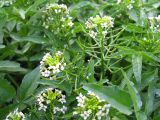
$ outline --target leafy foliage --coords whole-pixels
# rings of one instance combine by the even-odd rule
[[[80,120],[84,119],[93,120],[91,119],[126,120],[159,120],[160,106],[160,75],[159,71],[160,55],[160,4],[159,0],[110,0],[106,1],[100,0],[91,0],[87,1],[79,0],[0,0],[0,90],[0,119],[10,118],[16,116],[13,120],[21,119],[34,120],[49,120],[56,119],[67,120],[76,119]],[[56,102],[50,105],[46,100],[56,94],[57,90],[61,96],[54,97]],[[85,102],[90,108],[95,101],[94,111],[85,108]],[[61,102],[65,94],[65,106],[63,106],[63,100],[61,107],[55,106]],[[44,109],[37,110],[37,96],[39,96],[39,106]],[[104,110],[101,106],[110,105]],[[46,94],[48,87],[50,91]],[[60,57],[56,53],[61,53]],[[44,106],[49,106],[46,110]],[[105,116],[101,113],[106,112]],[[88,94],[92,95],[87,98]],[[49,55],[52,57],[45,57]],[[77,114],[79,114],[77,119]]]

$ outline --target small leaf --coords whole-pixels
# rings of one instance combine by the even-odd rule
[[[126,92],[122,90],[121,90],[116,86],[110,86],[106,87],[100,86],[96,84],[87,84],[83,86],[84,89],[88,91],[90,91],[94,93],[102,99],[106,100],[110,105],[111,103],[111,106],[115,108],[121,112],[125,114],[130,115],[132,113],[131,108],[132,102],[129,94]]]

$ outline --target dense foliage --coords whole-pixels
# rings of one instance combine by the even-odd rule
[[[92,120],[160,120],[160,73],[159,69],[160,65],[160,0],[80,0],[0,0],[0,119],[3,120]]]

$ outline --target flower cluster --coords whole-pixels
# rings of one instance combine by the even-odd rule
[[[72,21],[72,17],[69,16],[69,11],[66,5],[62,4],[58,5],[59,4],[49,4],[45,7],[47,8],[43,11],[43,26],[47,29],[51,30],[53,33],[54,28],[56,29],[60,27],[61,26],[62,28],[67,27],[65,28],[71,27],[75,24]]]
[[[40,63],[40,70],[42,77],[47,78],[48,78],[52,79],[55,75],[64,70],[64,69],[66,65],[66,63],[64,61],[64,57],[62,52],[60,51],[59,51],[55,53],[53,57],[50,53],[46,53],[41,62]]]
[[[149,19],[150,26],[150,29],[154,31],[160,31],[160,15],[156,16],[158,17],[151,17],[147,18]]]
[[[15,110],[9,114],[7,116],[5,120],[25,120],[25,117],[23,113],[22,112],[18,112],[18,109]]]
[[[9,6],[13,4],[16,0],[0,0],[0,7],[7,6]]]
[[[93,93],[92,92],[88,92],[87,96],[84,96],[81,92],[78,97],[76,97],[78,103],[76,109],[75,107],[75,112],[74,110],[73,115],[78,115],[84,119],[85,120],[92,118],[90,119],[96,119],[100,120],[102,119],[106,119],[110,116],[108,116],[110,107],[110,104],[105,104],[107,103],[103,100],[102,100],[97,96]]]
[[[59,89],[48,88],[44,90],[37,96],[37,100],[38,110],[46,111],[49,106],[50,106],[53,111],[53,114],[56,114],[58,112],[65,114],[66,110],[67,112],[67,107],[63,104],[66,103],[66,97],[63,93],[62,95],[62,91],[58,90]]]
[[[114,24],[113,19],[112,17],[108,16],[104,16],[102,17],[98,15],[95,16],[97,17],[92,18],[94,17],[91,17],[87,20],[85,24],[87,29],[89,30],[89,36],[93,38],[94,39],[96,38],[97,34],[103,34],[104,38],[106,36],[108,29],[112,28]],[[99,30],[96,29],[99,28]]]

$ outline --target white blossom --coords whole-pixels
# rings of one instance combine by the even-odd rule
[[[14,116],[19,117],[16,119],[25,120],[25,116],[22,112],[18,112],[18,109],[15,110],[7,115],[6,119],[4,120],[9,120],[14,118],[12,117],[16,117]]]
[[[64,115],[67,110],[67,107],[65,106],[63,106],[60,110]]]
[[[93,31],[89,31],[90,38],[91,36],[94,40],[96,38],[97,32],[95,32],[92,30]]]
[[[65,69],[66,63],[63,62],[63,57],[62,59],[63,55],[62,57],[63,53],[60,51],[58,51],[54,54],[56,55],[52,57],[50,53],[46,53],[42,59],[42,61],[40,61],[40,70],[42,77],[48,78],[52,78],[55,74],[57,74]],[[59,62],[54,63],[55,61],[53,60],[58,58],[58,59],[60,58]]]
[[[117,4],[120,4],[121,2],[121,0],[117,0]]]
[[[87,110],[89,111],[85,111],[80,114],[80,115],[84,120],[88,120],[86,119],[90,116],[91,112],[92,111]]]
[[[77,106],[83,107],[84,105],[85,99],[86,97],[82,95],[82,94],[81,92],[77,98],[76,96],[76,98],[78,102]]]
[[[126,7],[130,10],[134,7],[132,6],[134,5],[130,4]]]
[[[71,20],[68,24],[69,27],[72,27],[74,24]]]
[[[155,17],[155,18],[160,24],[160,15],[156,16],[158,17]]]

